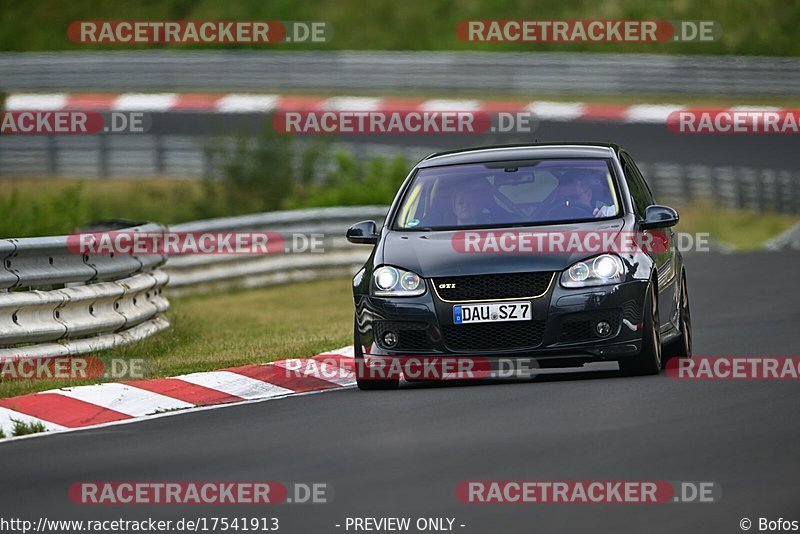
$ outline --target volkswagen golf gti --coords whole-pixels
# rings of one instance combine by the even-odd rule
[[[375,361],[479,359],[488,363],[526,361],[539,368],[575,367],[595,362],[616,361],[623,375],[658,374],[670,357],[691,357],[691,322],[684,262],[671,228],[680,220],[675,209],[655,203],[651,190],[630,155],[616,144],[574,143],[481,147],[432,154],[417,164],[402,184],[380,228],[374,220],[357,223],[346,232],[349,242],[375,245],[367,261],[352,280],[355,307],[354,340],[356,363],[368,367]],[[390,389],[399,386],[398,373],[374,376],[358,372],[360,389]]]

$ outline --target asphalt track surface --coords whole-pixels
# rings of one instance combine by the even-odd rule
[[[748,517],[757,525],[758,517],[800,519],[800,384],[791,381],[685,382],[665,376],[622,378],[608,373],[479,385],[407,385],[394,392],[362,392],[352,389],[160,418],[138,423],[16,441],[0,444],[0,517],[114,519],[243,516],[277,516],[283,533],[344,532],[345,517],[456,517],[456,533],[625,532],[740,532],[739,519]],[[795,278],[800,252],[729,255],[694,254],[687,261],[697,355],[786,356],[799,354],[800,294]],[[312,505],[246,506],[79,506],[67,500],[67,486],[76,481],[132,481],[271,480],[285,482],[326,482],[336,491],[333,503]],[[482,479],[716,481],[722,488],[722,499],[714,504],[595,505],[474,505],[458,502],[454,491],[458,481]]]
[[[356,144],[361,143],[419,147],[428,146],[434,151],[472,146],[528,142],[613,142],[625,147],[638,162],[666,162],[687,165],[702,165],[800,170],[800,159],[796,158],[797,136],[777,134],[720,134],[714,135],[673,133],[663,124],[579,120],[564,122],[542,120],[531,134],[501,133],[469,134],[409,134],[405,135],[375,134],[352,134],[326,138]],[[151,134],[201,136],[231,134],[255,134],[274,127],[263,114],[170,113],[153,113]],[[317,136],[305,135],[310,139]]]

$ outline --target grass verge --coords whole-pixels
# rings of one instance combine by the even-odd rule
[[[23,237],[66,234],[92,221],[107,219],[149,220],[167,223],[173,223],[193,220],[204,214],[197,209],[202,203],[204,196],[202,180],[156,179],[136,179],[90,180],[63,178],[3,178],[0,182],[0,211],[4,216],[0,218],[0,237]]]
[[[25,422],[20,420],[10,419],[13,424],[11,431],[11,436],[15,437],[45,432],[46,428],[42,422]],[[0,429],[0,440],[8,437],[2,429]]]
[[[710,204],[698,203],[692,205],[679,208],[680,222],[676,227],[676,231],[692,233],[707,232],[718,241],[727,243],[742,251],[759,249],[766,240],[783,232],[800,221],[800,216],[787,214],[718,208]]]
[[[36,422],[26,422],[12,419],[13,424],[12,431],[12,436],[20,436],[44,432],[46,431],[44,424],[38,421]]]
[[[350,279],[337,278],[252,290],[240,290],[222,294],[201,295],[171,299],[172,308],[169,314],[171,328],[143,342],[96,354],[107,363],[112,359],[145,359],[149,377],[155,378],[249,364],[256,364],[292,357],[305,357],[352,343],[352,318],[353,310]],[[0,399],[49,389],[94,383],[99,380],[24,380],[0,380]]]

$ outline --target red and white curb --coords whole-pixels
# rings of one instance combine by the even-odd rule
[[[0,427],[8,438],[12,435],[15,420],[30,423],[41,423],[49,431],[61,431],[134,421],[171,411],[226,404],[265,400],[312,392],[338,389],[355,385],[355,372],[352,346],[304,359],[281,360],[261,365],[250,365],[208,372],[200,372],[166,378],[80,386],[57,389],[0,400]]]
[[[8,94],[4,108],[9,111],[56,111],[73,109],[107,111],[179,112],[258,113],[297,111],[372,111],[383,112],[406,111],[468,111],[493,113],[500,112],[533,112],[540,120],[561,121],[607,121],[629,123],[666,123],[669,114],[676,111],[691,111],[701,108],[675,104],[644,104],[628,105],[573,102],[531,101],[505,101],[430,99],[425,100],[415,99],[343,96],[325,97],[267,94],[127,93],[122,94],[92,93],[77,93],[23,94]],[[740,106],[727,108],[719,107],[718,111],[732,111],[754,109]],[[763,111],[787,111],[772,107],[758,107]]]

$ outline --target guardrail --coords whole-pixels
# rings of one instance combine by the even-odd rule
[[[168,322],[162,315],[170,305],[161,292],[168,280],[167,274],[159,268],[167,259],[160,255],[100,255],[78,254],[69,249],[67,236],[0,240],[0,256],[3,262],[0,272],[0,361],[21,357],[47,357],[78,354],[110,348],[144,338],[169,326]],[[126,229],[132,232],[163,232],[166,228],[155,223]]]
[[[0,91],[49,89],[114,90],[286,90],[440,91],[449,94],[469,92],[607,94],[662,94],[800,95],[800,61],[796,58],[642,54],[609,54],[554,52],[522,52],[258,51],[209,51],[153,51],[0,53]]]
[[[171,294],[237,287],[251,287],[351,274],[365,259],[369,248],[350,245],[344,238],[346,228],[362,219],[383,220],[387,206],[361,206],[311,209],[204,220],[171,226],[169,230],[176,233],[238,231],[267,231],[287,235],[320,235],[320,250],[301,253],[261,255],[228,254],[175,256],[169,259],[161,255],[105,255],[76,254],[67,244],[67,236],[0,240],[0,257],[3,263],[0,273],[0,362],[8,359],[65,356],[102,350],[143,339],[170,326],[163,314],[170,305],[163,291],[167,286]],[[148,224],[126,229],[133,232],[161,233],[168,230],[164,225]]]
[[[214,255],[191,255],[171,257],[165,267],[170,277],[169,289],[171,293],[181,293],[212,288],[251,287],[355,273],[356,268],[363,263],[369,252],[368,247],[352,245],[344,239],[346,229],[355,222],[366,219],[373,219],[381,223],[388,209],[386,205],[311,209],[268,213],[200,221],[171,226],[170,231],[177,232],[259,231],[277,232],[291,238],[292,234],[320,235],[323,253],[312,251],[282,255],[248,255],[236,254]]]
[[[688,204],[698,200],[707,200],[721,207],[736,209],[748,209],[761,212],[768,211],[787,213],[800,213],[800,172],[782,169],[699,165],[683,165],[672,163],[654,163],[642,162],[639,166],[657,198],[680,204]]]
[[[5,176],[58,176],[87,178],[176,177],[196,179],[217,173],[220,169],[208,152],[211,147],[235,147],[237,139],[214,137],[214,131],[203,131],[203,125],[193,124],[189,116],[174,114],[175,121],[195,130],[191,135],[165,134],[117,134],[99,133],[91,136],[69,135],[0,135],[0,181]],[[389,140],[383,143],[333,143],[331,148],[347,150],[360,158],[405,156],[409,161],[420,159],[437,150],[445,150],[448,146],[430,145],[405,146],[394,144]]]

